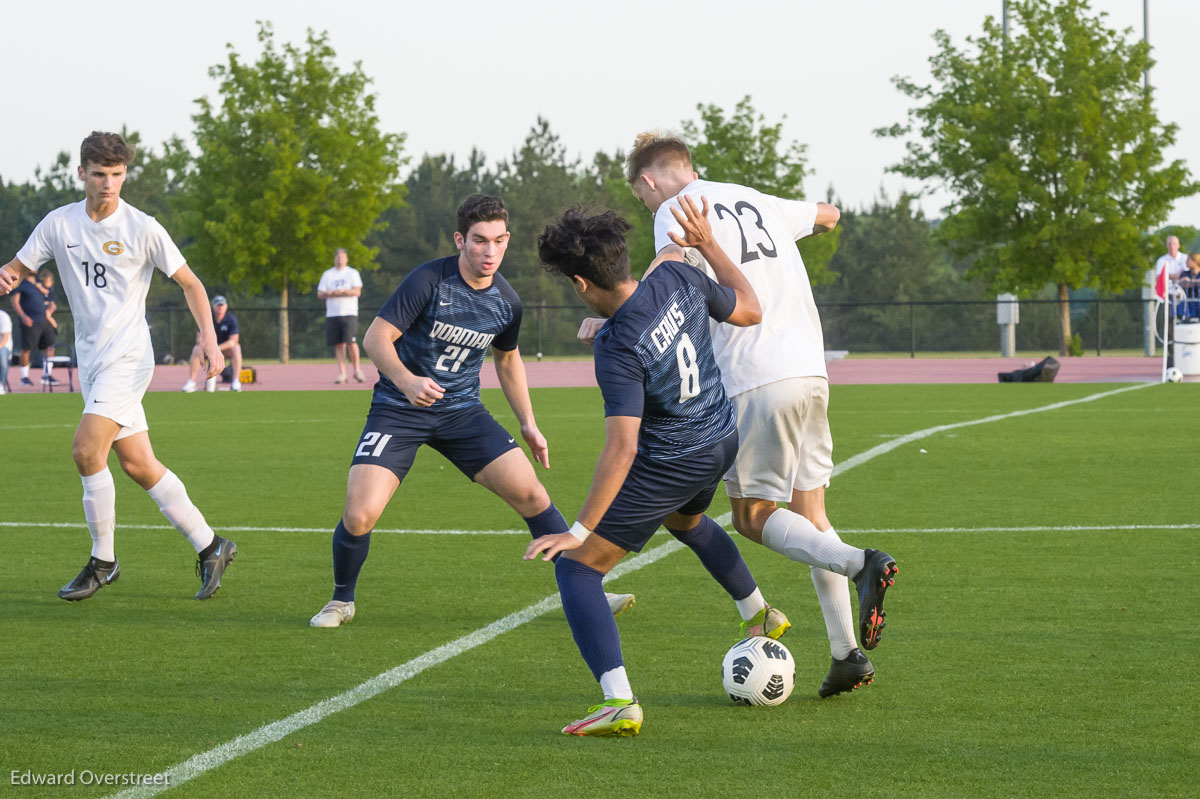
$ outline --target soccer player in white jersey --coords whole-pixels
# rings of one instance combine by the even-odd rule
[[[695,251],[684,253],[669,237],[682,231],[669,210],[672,198],[707,196],[713,209],[709,216],[718,243],[742,270],[763,303],[763,324],[745,328],[713,324],[712,340],[725,387],[736,408],[740,440],[738,457],[725,479],[737,532],[793,560],[808,564],[826,623],[833,658],[830,671],[817,692],[824,698],[872,682],[875,669],[861,649],[874,649],[884,626],[883,598],[897,571],[895,560],[881,551],[851,547],[840,540],[825,513],[824,492],[833,473],[832,442],[827,418],[828,382],[820,321],[803,261],[793,241],[834,228],[840,215],[836,206],[774,197],[744,186],[698,180],[686,144],[678,137],[656,133],[639,134],[628,160],[627,178],[635,195],[655,214],[656,262],[682,255],[711,271]],[[862,647],[856,642],[847,578],[855,580],[859,598],[858,632]]]
[[[204,286],[187,265],[176,246],[159,222],[120,200],[120,192],[135,153],[118,134],[94,132],[83,141],[78,175],[84,184],[85,200],[55,209],[42,220],[12,261],[0,268],[0,296],[9,293],[27,274],[54,259],[75,320],[76,350],[84,409],[73,443],[74,460],[82,479],[84,513],[92,540],[91,556],[81,572],[57,593],[68,601],[84,600],[118,579],[121,570],[114,551],[115,487],[106,460],[114,449],[123,471],[149,494],[162,512],[196,550],[201,587],[194,598],[207,600],[220,586],[221,576],[238,551],[233,542],[216,535],[190,499],[181,480],[156,459],[149,440],[147,419],[141,403],[154,369],[149,329],[145,319],[145,301],[153,270],[160,270],[180,285],[199,329],[210,376],[218,375],[225,365],[215,335]]]

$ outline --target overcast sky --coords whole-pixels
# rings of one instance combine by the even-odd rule
[[[296,0],[186,3],[133,1],[116,4],[0,1],[6,32],[0,91],[7,112],[0,150],[0,178],[24,182],[62,150],[74,152],[90,129],[136,129],[154,147],[173,134],[190,139],[196,97],[217,95],[207,69],[225,60],[227,42],[248,60],[257,60],[256,19],[271,20],[278,40],[302,43],[307,27],[327,32],[342,65],[360,61],[373,80],[383,129],[407,134],[406,154],[450,153],[463,158],[476,146],[494,163],[518,147],[539,114],[547,118],[573,156],[629,147],[635,133],[648,127],[677,127],[682,119],[695,119],[697,103],[713,103],[730,110],[747,93],[770,122],[786,117],[785,136],[807,144],[812,174],[805,187],[810,198],[822,197],[829,184],[848,207],[866,206],[883,187],[894,197],[906,183],[884,171],[903,154],[899,142],[874,138],[872,129],[904,120],[909,102],[889,82],[897,74],[926,80],[934,30],[944,28],[960,46],[989,13],[999,18],[1002,0],[742,0],[551,2],[542,0],[366,3]],[[1166,156],[1186,160],[1194,176],[1200,174],[1200,1],[1150,0],[1150,39],[1158,65],[1150,74],[1161,119],[1179,124],[1178,143]],[[1092,0],[1114,26],[1142,34],[1143,0]],[[1178,203],[1168,221],[1200,226],[1200,195]],[[922,204],[935,217],[946,197],[935,195]]]

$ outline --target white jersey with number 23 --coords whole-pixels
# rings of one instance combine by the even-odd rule
[[[769,383],[793,377],[827,377],[821,324],[805,265],[794,242],[812,233],[818,206],[813,203],[777,198],[740,185],[697,180],[688,184],[677,196],[661,205],[654,216],[655,251],[672,244],[667,232],[683,233],[669,209],[679,204],[679,196],[689,195],[699,208],[705,196],[710,205],[708,217],[718,244],[745,276],[757,295],[762,309],[762,324],[748,327],[711,323],[711,333],[715,355],[729,397]],[[714,279],[715,275],[696,253],[689,251]]]

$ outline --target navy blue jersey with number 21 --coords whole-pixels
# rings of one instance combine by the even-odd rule
[[[521,301],[503,276],[497,273],[491,285],[483,289],[474,289],[463,280],[458,269],[458,255],[423,263],[405,278],[379,313],[380,317],[403,332],[394,345],[398,357],[413,374],[433,378],[445,391],[445,395],[426,410],[436,411],[453,409],[480,402],[479,373],[489,346],[508,352],[516,348],[522,313]],[[395,384],[382,372],[375,388],[372,404],[413,407]]]

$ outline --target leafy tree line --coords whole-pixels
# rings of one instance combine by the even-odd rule
[[[209,70],[219,97],[197,99],[192,148],[176,137],[155,150],[126,134],[141,150],[122,196],[162,221],[211,290],[228,295],[252,354],[262,358],[266,342],[278,342],[278,357],[325,355],[314,286],[340,246],[364,276],[363,315],[378,308],[409,270],[434,257],[452,253],[456,206],[471,192],[499,194],[508,203],[512,236],[503,271],[527,305],[522,347],[537,325],[542,341],[573,342],[577,313],[539,313],[545,306],[579,305],[568,284],[543,272],[536,258],[536,240],[546,222],[572,204],[614,208],[635,225],[628,242],[635,271],[653,258],[652,218],[625,185],[622,150],[573,157],[546,119],[538,117],[521,145],[495,163],[478,150],[463,161],[441,153],[412,158],[404,152],[405,134],[381,132],[370,81],[360,64],[341,68],[326,34],[309,31],[304,44],[276,44],[270,24],[260,23],[258,60],[247,60],[230,47],[225,61]],[[930,86],[898,77],[896,86],[915,101],[907,123],[877,132],[908,139],[907,155],[894,171],[948,189],[954,198],[936,225],[921,215],[913,196],[881,197],[866,209],[845,208],[837,231],[800,242],[819,301],[824,304],[991,299],[997,291],[1058,298],[1062,350],[1071,336],[1071,292],[1098,292],[1107,297],[1135,291],[1162,241],[1144,231],[1161,224],[1171,201],[1199,190],[1180,161],[1163,164],[1162,149],[1174,142],[1175,127],[1159,124],[1139,74],[1150,62],[1146,46],[1108,28],[1083,0],[1013,0],[1015,33],[1006,41],[993,19],[962,49],[938,31]],[[680,122],[698,170],[707,179],[742,183],[779,196],[802,198],[808,170],[804,144],[784,141],[781,122],[769,124],[746,97],[731,110],[700,104],[697,119]],[[73,155],[62,153],[25,185],[0,182],[0,247],[14,253],[43,214],[80,196]],[[827,337],[874,349],[905,349],[909,325],[893,309],[867,308],[826,317]],[[967,313],[930,320],[924,327],[935,340],[964,340],[968,328],[995,331]],[[157,342],[167,335],[177,356],[191,343],[185,315],[182,327],[151,317]],[[158,281],[149,303],[183,308],[181,297]],[[254,308],[282,308],[277,318]]]

